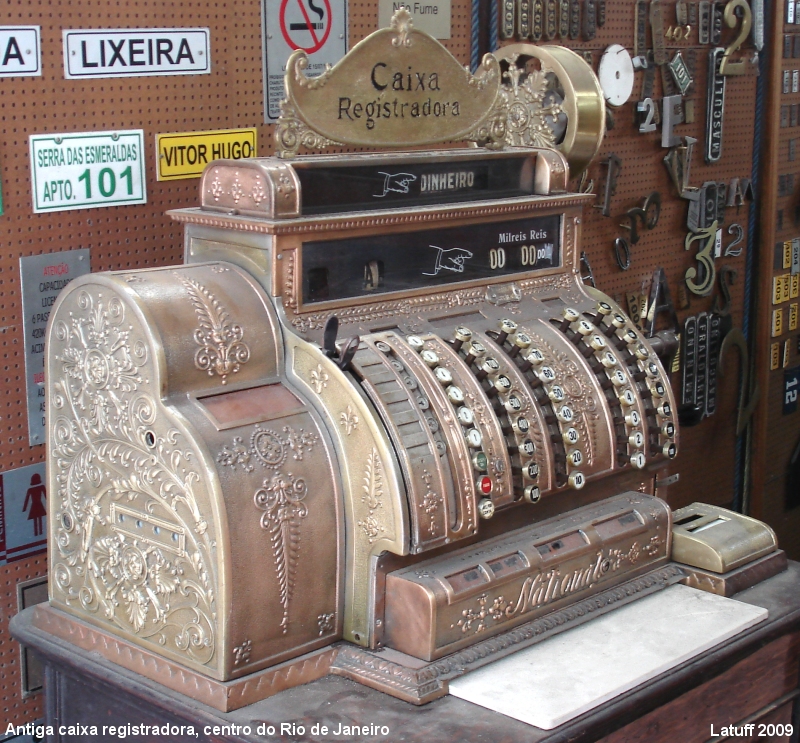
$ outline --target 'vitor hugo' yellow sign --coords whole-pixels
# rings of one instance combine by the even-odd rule
[[[157,177],[159,181],[200,177],[206,165],[212,161],[222,159],[239,159],[257,156],[257,128],[246,128],[156,135]]]
[[[359,43],[335,66],[319,77],[310,79],[303,73],[309,57],[300,49],[289,57],[285,79],[286,95],[276,133],[277,142],[283,156],[292,156],[301,145],[316,148],[335,143],[374,146],[408,146],[463,139],[500,144],[506,135],[505,100],[500,96],[501,72],[497,59],[487,54],[474,77],[437,41],[427,34],[413,29],[410,14],[402,8],[393,15],[390,27],[375,32]]]

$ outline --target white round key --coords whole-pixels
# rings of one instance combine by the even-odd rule
[[[434,372],[437,379],[441,384],[448,385],[452,383],[453,379],[451,372],[447,369],[443,367],[437,367]]]
[[[479,430],[475,428],[472,428],[467,430],[465,434],[467,442],[471,448],[480,448],[482,444],[482,436]]]
[[[464,399],[464,394],[460,387],[454,385],[450,385],[446,390],[448,397],[453,403],[463,403],[465,398]]]
[[[473,411],[469,408],[465,406],[462,406],[457,409],[457,417],[460,423],[465,426],[473,424],[474,420],[474,415]]]

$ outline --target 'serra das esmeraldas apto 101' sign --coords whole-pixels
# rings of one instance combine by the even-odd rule
[[[33,209],[35,213],[146,203],[146,196],[143,130],[30,135]]]

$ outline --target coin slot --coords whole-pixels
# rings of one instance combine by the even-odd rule
[[[718,516],[717,518],[710,522],[706,524],[700,525],[695,525],[687,528],[687,531],[695,533],[699,533],[706,530],[721,524],[725,523],[729,520]]]
[[[684,525],[693,521],[703,518],[705,516],[702,514],[692,514],[675,521],[675,525]]]

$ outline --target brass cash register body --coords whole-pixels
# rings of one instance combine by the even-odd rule
[[[466,150],[215,162],[202,176],[200,207],[170,213],[185,226],[185,266],[89,275],[73,282],[59,296],[48,334],[50,572],[51,630],[84,644],[102,634],[127,648],[117,656],[155,658],[176,676],[252,684],[236,701],[215,702],[226,708],[333,670],[417,702],[446,690],[431,678],[451,672],[432,663],[502,634],[489,655],[675,581],[680,572],[669,569],[671,513],[654,495],[656,470],[677,453],[678,438],[670,383],[652,346],[612,300],[582,282],[578,273],[582,211],[592,197],[567,192],[568,161],[553,147],[500,151]],[[530,627],[559,610],[559,621]]]

